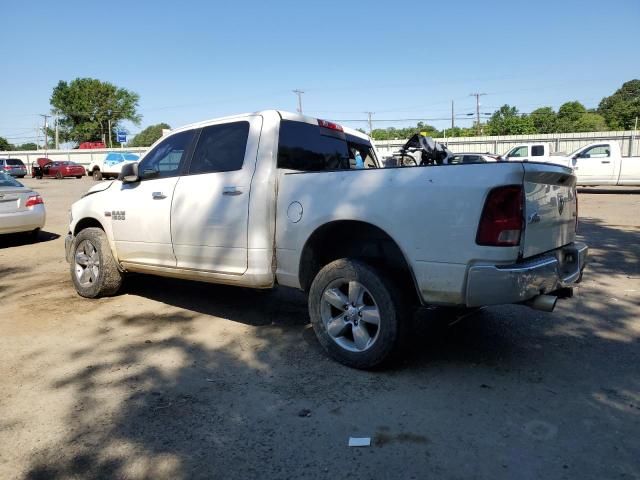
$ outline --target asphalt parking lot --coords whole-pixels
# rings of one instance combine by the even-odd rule
[[[142,276],[129,278],[120,296],[90,301],[75,295],[63,254],[69,205],[94,183],[89,179],[40,180],[24,179],[45,198],[49,218],[37,244],[14,236],[0,239],[0,479],[114,478],[409,478],[483,479],[640,478],[640,189],[585,189],[580,192],[581,237],[591,246],[591,262],[575,298],[561,301],[553,314],[512,306],[489,308],[452,325],[436,312],[420,312],[418,330],[401,361],[379,372],[354,371],[329,360],[321,351],[309,326],[304,295],[283,289],[265,292]],[[349,436],[373,438],[371,447],[348,448]]]

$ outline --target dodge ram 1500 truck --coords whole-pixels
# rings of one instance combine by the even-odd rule
[[[412,167],[381,168],[369,136],[327,121],[280,111],[265,111],[202,122],[177,129],[154,144],[138,163],[124,164],[119,180],[98,184],[72,206],[65,251],[76,292],[88,299],[117,293],[128,271],[256,288],[293,287],[307,291],[310,318],[319,342],[333,358],[351,367],[370,368],[384,361],[398,346],[408,327],[411,308],[420,304],[468,307],[517,303],[548,311],[553,310],[559,292],[567,293],[581,279],[588,247],[576,241],[577,205],[574,176],[569,168],[557,165],[513,162]]]

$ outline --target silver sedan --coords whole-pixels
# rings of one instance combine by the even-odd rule
[[[42,197],[36,192],[25,186],[6,173],[0,172],[0,234],[24,232],[32,232],[35,237],[45,223],[46,215],[44,203]]]

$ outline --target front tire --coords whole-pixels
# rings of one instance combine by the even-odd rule
[[[93,180],[96,181],[101,181],[102,179],[102,173],[98,170],[94,170],[93,173]]]
[[[55,176],[55,178],[59,180],[63,179],[63,174],[62,176],[61,172],[57,172]]]
[[[319,342],[331,357],[347,366],[360,369],[369,369],[379,365],[390,358],[400,345],[401,331],[407,323],[405,304],[399,291],[384,273],[359,260],[353,259],[339,259],[323,267],[313,281],[309,294],[309,310],[311,322]]]
[[[98,228],[88,228],[81,231],[74,240],[71,251],[70,272],[75,288],[79,295],[88,298],[95,298],[113,295],[120,289],[123,281],[123,274],[119,269],[111,251],[105,232]]]

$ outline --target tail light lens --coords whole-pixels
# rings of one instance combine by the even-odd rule
[[[487,246],[514,246],[519,245],[523,224],[523,196],[522,187],[518,185],[495,188],[491,190],[485,202],[476,238],[476,244]]]
[[[25,204],[25,207],[32,207],[39,204],[43,204],[44,203],[42,197],[39,195],[33,195],[35,196],[30,196]]]

